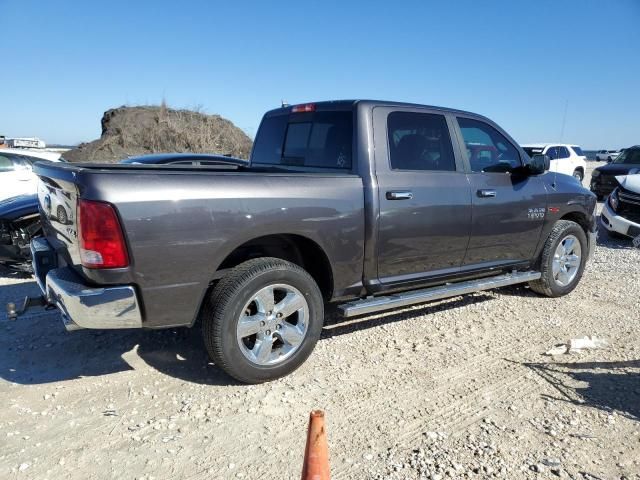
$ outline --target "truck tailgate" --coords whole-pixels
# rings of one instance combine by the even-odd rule
[[[75,266],[80,272],[80,253],[78,233],[77,205],[78,199],[78,187],[74,181],[77,173],[72,169],[65,169],[43,169],[43,174],[39,174],[37,193],[44,234],[47,240],[61,256],[63,261],[71,266]]]

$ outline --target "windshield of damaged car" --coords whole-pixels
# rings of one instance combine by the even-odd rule
[[[323,112],[313,112],[295,113],[288,115],[278,115],[265,118],[258,133],[252,157],[252,164],[338,169],[350,169],[352,164],[353,115],[351,111],[327,111]]]
[[[627,149],[618,156],[612,160],[612,163],[619,164],[640,164],[640,148],[633,148],[631,149]]]

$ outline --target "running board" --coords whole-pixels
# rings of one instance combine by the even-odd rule
[[[440,286],[383,296],[371,297],[342,304],[337,307],[345,317],[351,317],[397,308],[409,306],[420,303],[452,297],[495,288],[536,280],[542,276],[540,272],[529,271],[527,272],[516,272],[480,279],[447,284]]]

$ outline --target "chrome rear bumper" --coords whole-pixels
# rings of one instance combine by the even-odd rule
[[[52,249],[44,239],[37,239],[32,242],[33,266],[36,279],[48,302],[57,306],[61,313],[63,322],[67,330],[75,330],[84,328],[93,329],[109,329],[142,328],[141,310],[134,287],[128,286],[91,287],[84,284],[83,279],[68,267],[55,267],[51,265]],[[40,264],[42,259],[46,260],[44,265]]]

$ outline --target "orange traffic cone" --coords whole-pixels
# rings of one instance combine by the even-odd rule
[[[330,480],[330,473],[328,449],[327,439],[324,420],[324,412],[320,410],[313,410],[310,414],[309,426],[302,473],[301,480]]]

